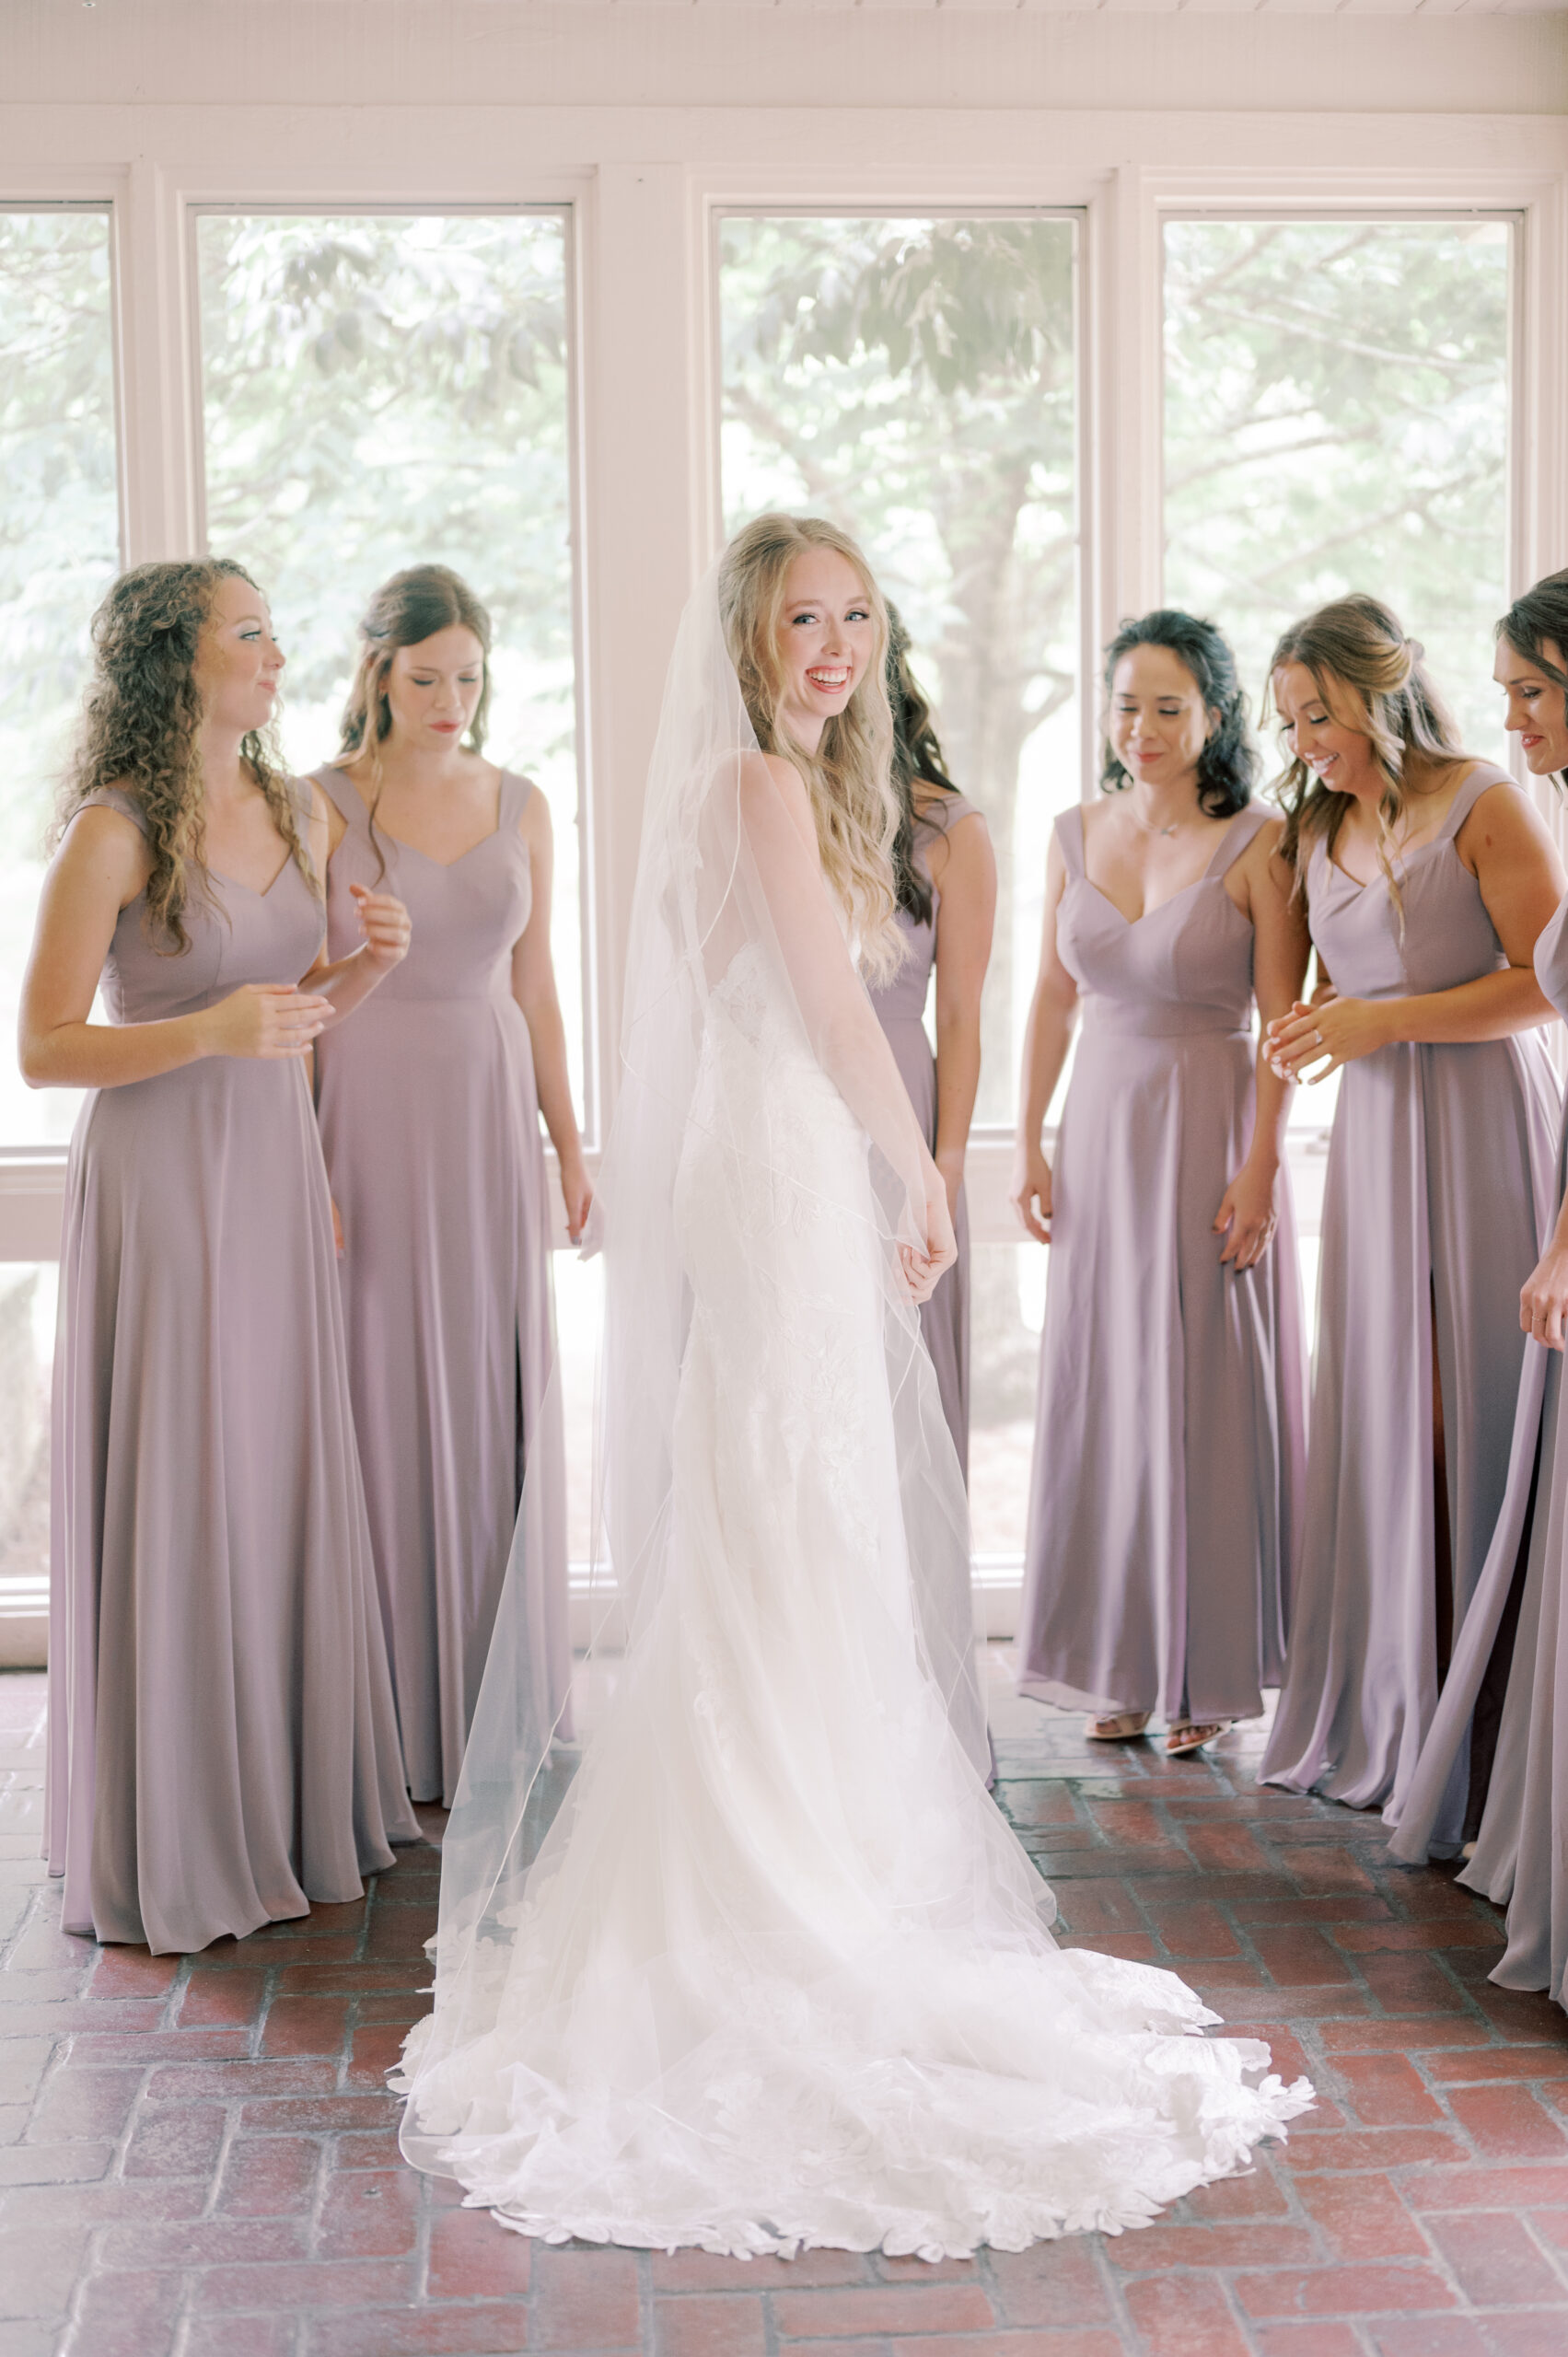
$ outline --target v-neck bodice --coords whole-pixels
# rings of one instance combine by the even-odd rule
[[[183,919],[189,946],[179,955],[149,932],[145,889],[121,911],[101,980],[105,1001],[114,1023],[137,1023],[170,1018],[205,1009],[244,985],[298,982],[318,957],[326,925],[322,907],[291,853],[263,892],[209,868],[190,894]],[[120,789],[104,789],[87,797],[85,807],[110,807],[145,831],[145,822],[134,798]],[[310,802],[308,786],[291,786],[301,830],[309,823]]]
[[[482,999],[510,993],[510,953],[528,923],[532,902],[531,860],[518,826],[533,785],[507,771],[502,773],[497,826],[452,862],[439,862],[377,827],[373,840],[367,807],[350,777],[329,764],[313,774],[346,822],[346,831],[330,861],[328,885],[329,941],[334,958],[353,950],[360,937],[357,912],[348,887],[357,884],[396,894],[409,909],[412,931],[409,955],[381,983],[377,995],[384,1005],[405,1000]],[[377,853],[385,855],[384,877]]]
[[[1131,921],[1086,876],[1083,811],[1077,807],[1058,818],[1055,830],[1066,865],[1066,882],[1057,917],[1058,951],[1084,997],[1084,1029],[1167,1036],[1236,1032],[1249,1027],[1252,999],[1253,928],[1225,889],[1225,876],[1271,815],[1259,805],[1247,806],[1225,828],[1205,871],[1193,884]]]
[[[1307,896],[1312,937],[1337,991],[1342,995],[1376,999],[1431,993],[1457,986],[1507,965],[1506,956],[1482,900],[1480,885],[1458,855],[1457,836],[1481,796],[1497,784],[1514,785],[1505,771],[1480,761],[1458,790],[1437,836],[1396,861],[1398,901],[1382,874],[1363,886],[1330,859],[1321,838],[1313,847],[1307,867]]]

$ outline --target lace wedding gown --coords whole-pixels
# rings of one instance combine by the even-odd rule
[[[410,2034],[404,2150],[526,2234],[742,2254],[823,2246],[947,2257],[1080,2229],[1137,2226],[1193,2186],[1233,2171],[1311,2096],[1268,2075],[1265,2046],[1196,2035],[1214,2017],[1174,1975],[1053,1943],[1051,1896],[991,1800],[955,1726],[920,1611],[921,1565],[962,1486],[912,1310],[897,1299],[870,1150],[900,1083],[843,946],[821,877],[755,781],[740,786],[724,918],[703,912],[688,1078],[647,1089],[633,1227],[662,1120],[673,1180],[664,1207],[680,1279],[676,1332],[642,1327],[643,1352],[669,1349],[672,1405],[641,1520],[624,1511],[613,1542],[633,1630],[613,1703],[532,1866],[517,1864],[521,1793],[511,1792],[509,1868],[487,1856],[476,1898],[461,1803],[448,1838],[435,2014]],[[504,1744],[464,1772],[475,1794],[501,1783]],[[756,921],[734,922],[735,876],[754,879]],[[714,873],[711,831],[694,865]],[[618,1271],[610,1241],[611,1354]]]

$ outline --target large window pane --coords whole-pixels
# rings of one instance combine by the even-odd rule
[[[1001,888],[996,940],[983,1010],[983,1061],[976,1122],[1005,1125],[1014,1118],[1020,1039],[1037,959],[1046,848],[1053,816],[1080,796],[1075,223],[1070,216],[894,218],[761,217],[736,214],[720,224],[718,261],[723,352],[723,496],[726,529],[770,505],[825,514],[854,531],[911,630],[919,674],[933,694],[952,777],[986,814],[997,853]],[[1020,1545],[1039,1321],[1026,1322],[1017,1250],[998,1247],[976,1251],[973,1303],[976,1555],[1015,1558]]]
[[[0,209],[0,623],[6,656],[0,690],[0,1028],[10,1041],[42,871],[43,839],[88,663],[87,621],[119,563],[110,230],[108,208]],[[0,1145],[59,1142],[68,1136],[78,1101],[75,1092],[27,1090],[9,1051],[0,1060]]]
[[[366,598],[385,575],[414,562],[441,561],[463,574],[490,610],[495,631],[489,752],[504,765],[532,775],[550,798],[556,830],[553,946],[579,1102],[583,1085],[583,938],[575,737],[567,219],[561,212],[471,215],[244,215],[205,212],[198,219],[208,545],[246,563],[268,595],[287,657],[284,739],[295,765],[311,769],[331,755]]]
[[[1017,1052],[1034,967],[1046,842],[1053,812],[1078,798],[1081,764],[1078,712],[1074,222],[1069,217],[900,219],[733,216],[720,225],[720,284],[724,357],[723,495],[728,530],[768,505],[825,514],[854,530],[911,629],[920,675],[933,691],[954,781],[986,812],[1001,867],[1002,900],[985,1011],[985,1057],[977,1120],[1006,1123],[1015,1107]]]
[[[1493,623],[1506,603],[1510,225],[1504,221],[1171,221],[1165,229],[1167,597],[1216,620],[1233,638],[1253,699],[1278,631],[1321,602],[1358,588],[1385,598],[1423,644],[1472,749],[1496,757],[1503,749],[1500,700],[1491,683]]]

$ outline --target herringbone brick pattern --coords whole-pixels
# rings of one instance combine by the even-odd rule
[[[0,2357],[401,2357],[401,2352],[594,2351],[605,2357],[1560,2357],[1568,2345],[1568,2019],[1544,1999],[1497,1991],[1485,1977],[1502,1947],[1497,1915],[1439,1872],[1390,1868],[1377,1820],[1255,1787],[1256,1730],[1240,1731],[1200,1760],[1167,1764],[1151,1745],[1110,1752],[1084,1745],[1077,1722],[997,1697],[1004,1803],[1056,1886],[1070,1938],[1178,1968],[1237,2032],[1269,2037],[1282,2070],[1311,2073],[1323,2099],[1249,2175],[1204,2190],[1147,2231],[940,2266],[818,2252],[791,2264],[540,2247],[504,2233],[401,2165],[382,2073],[418,2012],[437,1876],[435,1850],[408,1853],[367,1898],[183,1960],[66,1939],[36,1855],[43,1681],[11,1673],[0,1689]]]

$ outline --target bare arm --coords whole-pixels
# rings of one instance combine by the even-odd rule
[[[1456,850],[1477,880],[1485,907],[1508,961],[1507,967],[1444,991],[1383,1001],[1335,997],[1277,1026],[1269,1049],[1278,1062],[1299,1076],[1305,1067],[1322,1062],[1310,1077],[1319,1081],[1341,1065],[1392,1042],[1458,1043],[1502,1039],[1549,1021],[1555,1012],[1536,980],[1532,961],[1535,943],[1568,888],[1561,859],[1539,815],[1517,787],[1501,782],[1481,795],[1457,838]]]
[[[1292,1086],[1271,1063],[1266,1046],[1269,1024],[1285,1016],[1300,1000],[1311,946],[1304,912],[1293,897],[1293,876],[1276,854],[1283,823],[1275,821],[1260,829],[1236,865],[1254,933],[1254,992],[1260,1017],[1252,1132],[1245,1162],[1226,1190],[1214,1225],[1226,1239],[1220,1257],[1239,1271],[1258,1263],[1272,1238],[1276,1219],[1275,1189],[1283,1150]]]
[[[156,1077],[208,1056],[297,1057],[308,1050],[331,1009],[328,1001],[285,983],[243,987],[210,1008],[158,1021],[122,1025],[93,1024],[88,1017],[121,911],[138,896],[148,874],[148,858],[137,827],[119,812],[96,806],[79,812],[71,823],[45,878],[23,992],[18,1028],[20,1070],[30,1086],[112,1087]]]
[[[947,1188],[950,1206],[956,1206],[980,1078],[981,1051],[981,1001],[993,943],[997,890],[995,860],[985,821],[978,811],[961,818],[946,838],[947,853],[941,870],[935,929],[936,1131],[934,1160]]]
[[[924,1297],[956,1255],[945,1190],[920,1130],[901,1076],[841,930],[822,872],[806,787],[792,765],[773,755],[758,755],[742,761],[739,781],[739,812],[743,844],[761,894],[791,987],[817,1058],[902,1185],[920,1243],[905,1235],[904,1270],[916,1297]]]
[[[1060,842],[1053,830],[1048,856],[1040,967],[1026,1028],[1022,1064],[1019,1127],[1010,1198],[1024,1229],[1041,1243],[1049,1243],[1051,1211],[1051,1175],[1043,1152],[1042,1134],[1045,1120],[1070,1048],[1078,1013],[1078,986],[1060,958],[1057,941],[1057,919],[1067,874]]]
[[[558,1158],[569,1233],[577,1241],[592,1201],[571,1093],[566,1042],[551,953],[551,915],[552,879],[552,833],[548,804],[537,787],[525,806],[520,830],[530,853],[532,900],[528,926],[512,949],[512,992],[528,1028],[540,1109]]]

